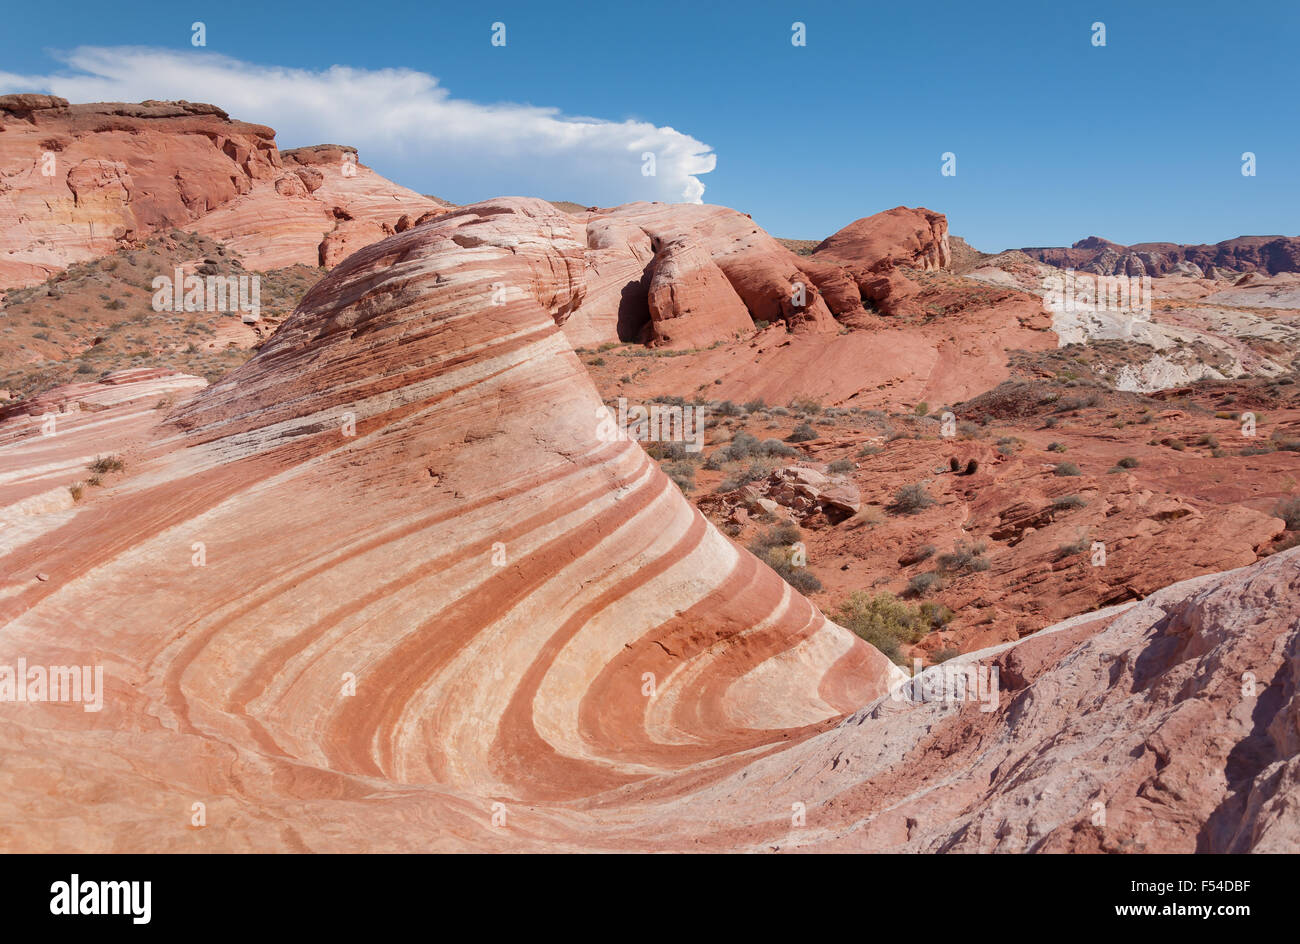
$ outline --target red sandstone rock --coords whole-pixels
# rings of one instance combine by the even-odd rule
[[[951,262],[946,216],[921,208],[914,209],[900,206],[853,222],[828,238],[816,247],[815,256],[853,264],[869,271],[877,271],[895,266],[906,266],[925,270],[946,268]]]
[[[647,298],[648,309],[651,320],[649,341],[653,345],[664,344],[703,348],[727,333],[742,336],[752,331],[753,323],[745,304],[704,249],[685,239],[678,239],[663,245],[655,255]]]
[[[834,332],[839,328],[821,296],[816,279],[803,268],[803,260],[759,228],[747,215],[717,206],[684,204],[676,205],[636,203],[611,209],[569,214],[575,236],[587,246],[587,293],[565,326],[566,334],[576,346],[640,338],[652,319],[648,296],[657,260],[653,246],[690,245],[689,266],[700,274],[690,302],[689,342],[673,339],[673,347],[701,346],[734,339],[736,331],[752,329],[753,321],[782,323],[798,333]],[[676,256],[685,250],[676,249],[667,256],[675,271],[681,265]],[[739,317],[735,295],[748,311],[748,321]],[[704,262],[706,256],[724,278],[720,280]]]
[[[324,241],[337,227],[329,208],[342,205],[360,225],[331,241],[352,248],[382,236],[403,213],[442,212],[441,204],[385,180],[355,161],[355,149],[330,146],[279,153],[271,128],[231,120],[215,106],[184,102],[70,104],[51,95],[0,96],[0,288],[34,284],[74,262],[109,253],[129,242],[172,228],[191,229],[226,241],[242,253],[251,268],[268,269],[299,263],[317,265]],[[337,247],[324,254],[336,261]]]

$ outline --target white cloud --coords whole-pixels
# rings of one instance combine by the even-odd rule
[[[709,146],[674,129],[631,120],[615,121],[563,115],[556,109],[514,103],[482,104],[452,97],[433,75],[407,69],[365,70],[336,65],[320,71],[256,65],[205,51],[183,52],[141,47],[81,47],[57,57],[68,69],[45,75],[21,75],[0,71],[0,91],[45,91],[76,102],[181,99],[216,104],[235,118],[274,127],[281,148],[321,143],[356,145],[362,161],[409,187],[461,202],[507,194],[525,194],[604,205],[640,200],[700,202],[704,187],[698,177],[715,169],[716,157]],[[655,154],[655,176],[642,175],[642,153]]]

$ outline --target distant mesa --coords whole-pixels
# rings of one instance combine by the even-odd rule
[[[1182,245],[1165,242],[1144,243],[1125,246],[1094,235],[1076,242],[1071,248],[1025,248],[1018,250],[1033,259],[1054,266],[1105,275],[1148,276],[1155,277],[1173,274],[1185,274],[1197,277],[1218,277],[1245,272],[1259,272],[1271,275],[1288,272],[1300,272],[1300,237],[1274,236],[1243,236],[1210,245]]]

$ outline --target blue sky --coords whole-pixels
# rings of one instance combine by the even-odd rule
[[[322,134],[359,147],[362,161],[408,186],[461,203],[510,192],[605,204],[636,199],[679,199],[693,179],[704,185],[704,201],[743,209],[775,235],[818,239],[860,216],[901,204],[944,211],[954,232],[985,251],[1028,245],[1066,245],[1091,234],[1121,241],[1213,242],[1243,234],[1300,234],[1299,3],[1083,2],[772,3],[386,3],[112,4],[63,0],[58,5],[10,4],[0,42],[0,87],[9,92],[32,86],[213,101],[238,117],[276,126],[281,147],[318,143]],[[640,155],[647,147],[660,155],[654,179],[640,174]],[[207,48],[192,47],[190,23],[206,23]],[[1241,176],[1242,152],[1257,154],[1257,177]],[[492,21],[506,23],[506,47],[490,45]],[[807,24],[807,47],[791,46],[793,21]],[[941,154],[957,154],[957,176],[940,175]],[[1106,48],[1089,42],[1094,21],[1106,23]],[[73,55],[83,45],[109,51]]]

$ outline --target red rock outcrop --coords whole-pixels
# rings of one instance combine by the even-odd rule
[[[734,340],[737,333],[752,330],[754,322],[781,323],[796,333],[834,332],[839,328],[806,261],[769,236],[747,215],[723,207],[688,204],[634,203],[606,210],[569,213],[575,239],[586,245],[587,293],[566,323],[565,333],[577,347],[607,342],[648,340],[663,346],[702,347],[714,342]],[[660,263],[669,267],[669,274],[659,279],[660,286],[674,285],[683,294],[679,302],[661,293],[652,314],[649,295]],[[736,306],[737,297],[748,314],[743,318]],[[664,321],[673,323],[671,329],[658,327]]]
[[[703,347],[718,339],[719,332],[742,336],[752,331],[753,322],[744,303],[704,248],[685,240],[676,240],[661,247],[655,256],[647,298],[652,345],[675,344],[691,347]]]
[[[946,216],[923,208],[910,208],[901,206],[851,222],[818,245],[813,254],[852,263],[871,272],[894,266],[905,266],[924,270],[945,268],[951,264]]]
[[[814,251],[814,259],[823,264],[822,278],[842,284],[846,277],[856,286],[858,295],[887,315],[914,314],[919,311],[913,300],[921,289],[899,271],[900,267],[923,270],[943,269],[951,264],[946,216],[921,208],[914,209],[900,206],[853,222],[819,244]],[[841,287],[836,294],[850,304],[852,296]]]
[[[387,181],[355,160],[355,150],[333,146],[289,152],[287,161],[277,149],[273,129],[230,119],[219,107],[199,103],[168,102],[72,104],[51,95],[0,95],[0,288],[34,284],[72,263],[102,255],[159,232],[175,228],[195,230],[233,243],[252,267],[262,269],[337,261],[340,252],[321,249],[327,239],[354,247],[386,236],[402,213],[417,215],[445,209],[444,205]]]

